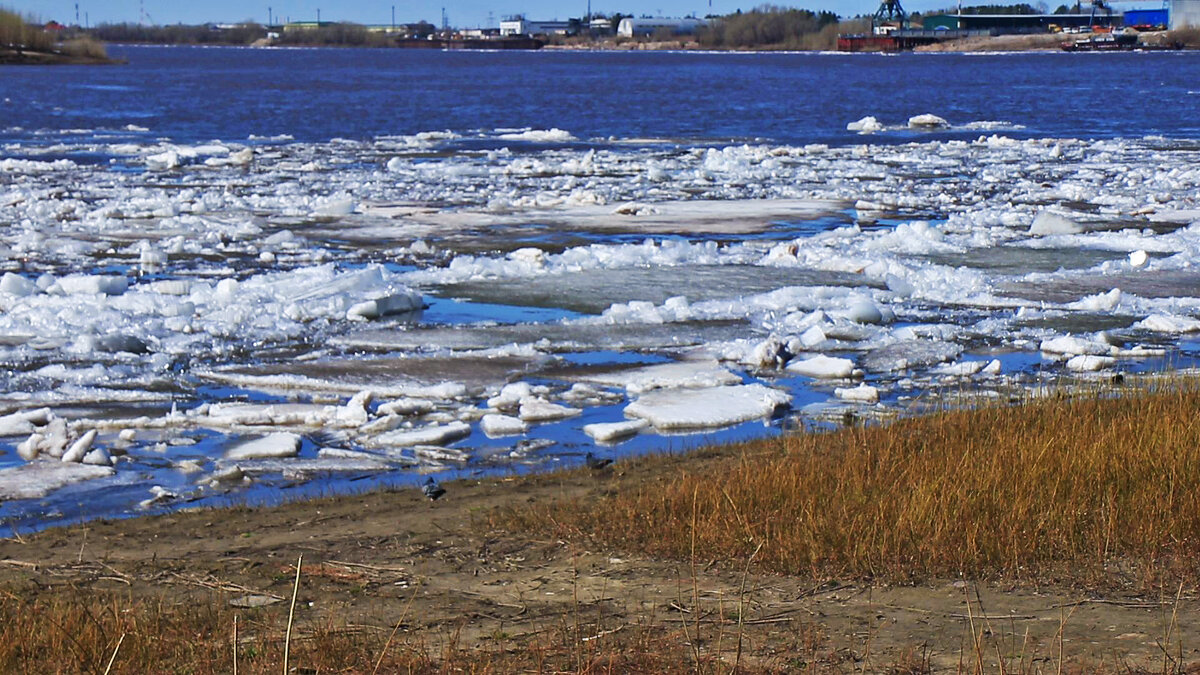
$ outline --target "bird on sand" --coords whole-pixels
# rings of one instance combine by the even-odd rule
[[[613,460],[610,458],[602,458],[595,456],[592,452],[588,452],[585,457],[585,463],[588,468],[594,470],[600,470],[612,464]]]
[[[435,501],[445,494],[446,490],[437,483],[433,477],[428,477],[421,489],[422,489],[423,494],[431,500]]]

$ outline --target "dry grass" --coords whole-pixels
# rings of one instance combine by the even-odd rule
[[[88,36],[82,36],[65,42],[61,45],[60,50],[63,54],[74,57],[79,57],[100,60],[108,59],[106,48],[103,44]]]
[[[9,10],[0,8],[0,47],[17,48],[38,51],[49,51],[54,45],[54,38],[39,27],[30,25],[31,20]]]
[[[1099,582],[1115,564],[1151,577],[1166,570],[1194,581],[1200,545],[1200,395],[1195,384],[1172,383],[1134,395],[1114,397],[1099,392],[1080,398],[1056,397],[1013,407],[999,405],[904,419],[887,426],[858,427],[744,445],[718,459],[693,466],[685,459],[661,458],[653,461],[678,462],[675,474],[658,482],[626,485],[603,499],[560,503],[512,511],[499,519],[506,526],[554,531],[564,538],[589,538],[598,545],[687,561],[694,551],[703,560],[744,561],[761,545],[755,565],[768,571],[825,578],[856,577],[901,581],[940,577],[979,578],[1049,574],[1066,569],[1077,583]]]
[[[284,613],[271,610],[232,610],[219,594],[183,605],[79,591],[29,602],[7,592],[0,599],[0,671],[18,673],[228,673],[234,671],[234,620],[237,616],[236,672],[245,674],[278,673],[284,660]],[[727,672],[729,667],[716,657],[704,658],[696,668],[680,629],[652,623],[615,630],[579,617],[563,617],[560,624],[526,640],[498,639],[497,647],[472,649],[460,644],[455,633],[434,635],[406,629],[398,637],[381,628],[327,624],[298,628],[291,644],[290,672],[413,673],[440,672],[497,673],[524,672],[562,672],[595,673],[626,672],[662,673]],[[788,650],[773,663],[740,668],[742,673],[785,672],[802,661],[810,673],[836,665],[841,657],[818,653],[819,636],[811,630],[800,630]]]

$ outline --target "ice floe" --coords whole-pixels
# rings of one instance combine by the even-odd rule
[[[642,395],[625,408],[626,415],[643,419],[659,430],[668,431],[707,428],[717,428],[748,421],[769,417],[779,408],[790,404],[791,396],[781,391],[759,384],[752,384],[692,389],[674,389],[654,391]]]

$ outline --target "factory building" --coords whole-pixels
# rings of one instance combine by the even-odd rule
[[[522,35],[531,36],[567,35],[572,31],[572,23],[568,21],[531,21],[519,16],[502,20],[499,27],[501,37]]]
[[[664,30],[676,35],[688,35],[696,33],[699,29],[708,25],[706,20],[695,18],[674,18],[656,17],[638,18],[628,17],[621,20],[617,29],[617,35],[625,37],[647,37]]]
[[[1169,14],[1170,28],[1173,30],[1181,29],[1187,27],[1200,28],[1200,0],[1171,0]]]

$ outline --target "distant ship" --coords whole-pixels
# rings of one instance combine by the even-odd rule
[[[497,38],[444,38],[432,37],[428,39],[401,39],[396,42],[396,46],[403,48],[461,50],[534,50],[542,48],[544,44],[541,40],[524,36],[513,36]]]
[[[1079,41],[1065,42],[1061,45],[1062,50],[1072,52],[1117,51],[1143,51],[1176,50],[1181,49],[1182,45],[1177,44],[1163,45],[1149,45],[1139,43],[1137,33],[1106,33],[1092,36]]]

